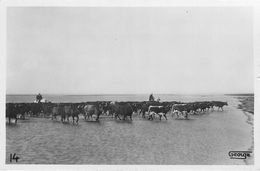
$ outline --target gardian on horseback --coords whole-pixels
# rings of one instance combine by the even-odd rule
[[[42,95],[39,93],[36,97],[36,102],[39,103],[40,103],[42,99]]]

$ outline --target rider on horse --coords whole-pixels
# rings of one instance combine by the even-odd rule
[[[39,93],[36,97],[36,102],[40,103],[42,99],[42,95]]]

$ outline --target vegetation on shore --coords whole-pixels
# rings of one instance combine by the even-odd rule
[[[238,109],[242,109],[243,111],[248,112],[254,114],[254,96],[247,96],[243,97],[238,97],[238,98],[241,103],[241,104],[238,105]]]

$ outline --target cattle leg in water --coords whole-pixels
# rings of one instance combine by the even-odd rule
[[[151,113],[150,112],[148,119],[149,121],[150,119],[153,120],[153,115],[155,114]]]
[[[77,116],[73,116],[73,124],[74,122],[74,117],[77,117],[76,123],[78,123],[79,117]]]
[[[84,116],[86,121],[87,120],[89,120],[89,116],[90,117],[88,113],[87,112]],[[91,117],[92,119],[92,116]],[[88,119],[87,118],[88,116]]]
[[[11,124],[11,117],[9,117],[9,124]],[[17,118],[13,118],[15,119],[15,125],[17,122]]]
[[[220,108],[221,108],[223,112],[223,107],[221,105],[218,109],[218,112]]]
[[[145,111],[143,109],[142,113],[142,117],[145,118]]]
[[[164,114],[165,119],[167,120],[166,114]]]
[[[131,115],[129,116],[131,121],[132,121],[132,116]],[[125,118],[128,116],[124,116],[123,119],[125,122]]]
[[[118,114],[117,113],[114,115],[115,117],[116,120],[118,116],[119,120],[122,120]]]
[[[99,115],[98,113],[96,120],[97,121],[99,121]]]
[[[78,123],[79,117],[77,116],[72,116],[73,120],[73,124],[74,122],[74,118],[77,117],[76,123]]]
[[[15,116],[14,120],[15,118],[15,124],[17,124],[17,118]],[[11,117],[9,117],[9,124],[11,124]]]
[[[178,113],[175,112],[172,112],[172,118],[175,114],[176,113],[177,116],[179,117]]]
[[[163,114],[159,114],[160,119],[160,121],[163,115],[167,121],[166,113],[161,113]]]
[[[188,116],[188,112],[187,111],[185,117],[187,120]]]
[[[64,121],[66,121],[66,116],[64,115],[63,117],[61,114],[61,119],[62,123]]]

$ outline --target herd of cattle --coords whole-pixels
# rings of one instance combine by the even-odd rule
[[[188,114],[196,114],[203,113],[209,110],[214,110],[214,107],[218,107],[218,110],[223,108],[224,104],[228,106],[227,102],[215,101],[209,101],[195,102],[185,103],[173,101],[171,102],[150,102],[146,101],[140,102],[122,102],[100,101],[95,102],[69,103],[6,103],[6,118],[8,118],[10,124],[12,118],[15,119],[15,123],[17,122],[17,118],[25,119],[25,116],[51,116],[52,120],[55,119],[57,120],[57,116],[61,117],[61,121],[69,120],[70,116],[74,120],[76,117],[78,123],[80,113],[85,117],[85,120],[94,120],[99,121],[99,117],[102,115],[110,115],[116,119],[121,119],[125,120],[129,116],[132,121],[132,114],[137,113],[144,118],[148,118],[149,120],[153,120],[156,114],[159,115],[160,121],[162,116],[167,120],[167,113],[175,114],[179,117],[181,115],[188,119]],[[94,118],[92,117],[94,114]]]

